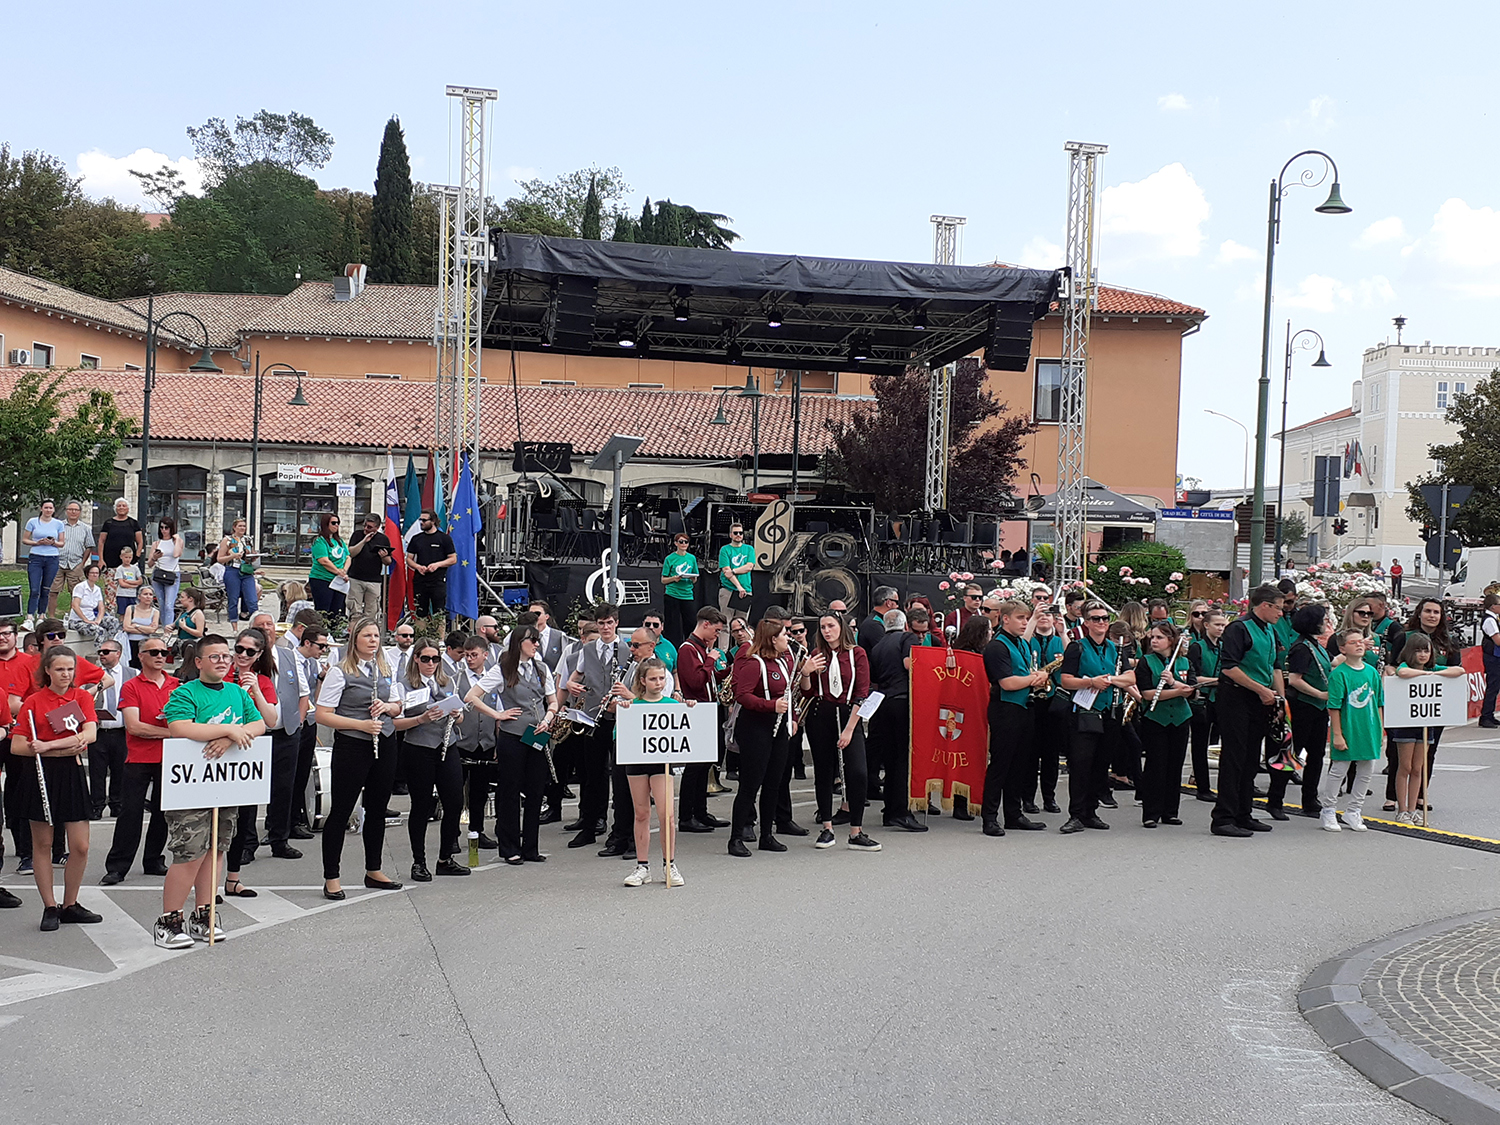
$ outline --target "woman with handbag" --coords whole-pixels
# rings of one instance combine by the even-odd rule
[[[308,586],[314,608],[321,612],[331,629],[335,628],[336,621],[344,616],[346,595],[349,588],[348,570],[349,549],[339,532],[339,516],[325,512],[320,516],[319,533],[312,546]]]
[[[258,584],[255,575],[259,567],[259,553],[254,550],[248,535],[248,523],[243,517],[234,521],[230,533],[221,540],[215,555],[216,561],[223,565],[229,627],[234,628],[242,617],[247,623],[258,610]]]
[[[129,662],[131,667],[139,668],[139,648],[145,639],[158,634],[162,631],[161,616],[155,602],[155,593],[151,586],[141,586],[135,602],[122,613],[121,620],[123,630],[129,640],[132,654]]]
[[[146,565],[149,569],[152,588],[155,594],[158,605],[164,609],[175,605],[181,577],[180,567],[185,548],[183,537],[178,533],[176,519],[167,515],[158,522],[158,538],[147,551]]]

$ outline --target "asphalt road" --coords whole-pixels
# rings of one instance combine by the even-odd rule
[[[144,927],[159,908],[155,881],[138,875],[105,897],[119,905],[106,934],[36,932],[36,895],[12,874],[2,881],[27,899],[25,909],[0,913],[0,1095],[10,1120],[156,1121],[165,1113],[206,1121],[594,1122],[687,1121],[808,1122],[1419,1122],[1429,1117],[1376,1089],[1334,1056],[1296,1014],[1295,991],[1308,970],[1347,947],[1421,921],[1495,905],[1500,856],[1380,833],[1328,835],[1301,817],[1245,842],[1209,836],[1206,805],[1188,801],[1185,827],[1142,830],[1129,806],[1111,815],[1112,832],[1011,834],[997,841],[944,817],[924,837],[877,830],[883,853],[817,852],[803,839],[785,855],[726,856],[723,833],[683,839],[684,889],[621,887],[628,864],[566,849],[557,825],[543,831],[549,864],[493,868],[392,894],[356,892],[338,909],[319,910],[317,860],[259,860],[244,872],[250,885],[289,887],[257,900],[261,924],[229,907],[225,944],[171,955],[155,950]],[[5,1004],[5,984],[44,977],[55,962],[71,990]],[[405,872],[405,832],[391,831],[389,871]],[[138,962],[122,973],[135,925]]]

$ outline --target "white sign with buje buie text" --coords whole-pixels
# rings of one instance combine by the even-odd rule
[[[1385,728],[1443,727],[1464,725],[1468,720],[1469,687],[1466,676],[1452,677],[1435,674],[1426,674],[1416,677],[1384,676]]]

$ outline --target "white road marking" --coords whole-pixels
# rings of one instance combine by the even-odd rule
[[[1484,765],[1462,764],[1452,763],[1435,763],[1432,768],[1434,772],[1442,771],[1468,773],[1483,771],[1491,767]]]
[[[238,897],[226,899],[226,904],[250,917],[255,923],[270,924],[289,921],[304,915],[308,912],[301,907],[265,888],[258,888],[259,894],[253,899]]]

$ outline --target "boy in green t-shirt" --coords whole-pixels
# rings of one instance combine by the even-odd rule
[[[754,569],[754,547],[746,542],[743,525],[736,523],[730,527],[730,542],[720,549],[718,561],[720,577],[719,609],[727,614],[731,598],[749,598],[751,592],[750,572]]]
[[[1353,763],[1354,771],[1351,793],[1340,793],[1348,771],[1333,765],[1325,773],[1319,788],[1322,828],[1327,831],[1340,831],[1339,814],[1343,813],[1345,826],[1355,831],[1368,831],[1362,820],[1362,810],[1374,764],[1383,754],[1383,684],[1376,668],[1364,661],[1365,640],[1361,630],[1349,629],[1340,634],[1340,650],[1345,659],[1329,673],[1327,707],[1331,725],[1331,763]],[[1343,810],[1338,807],[1339,800],[1347,803]]]
[[[195,658],[198,679],[186,681],[171,693],[162,715],[171,737],[191,739],[205,743],[203,755],[206,760],[220,759],[231,746],[248,747],[253,739],[265,733],[265,724],[254,701],[240,685],[225,681],[232,659],[227,639],[211,634],[199,641]],[[190,949],[194,940],[210,940],[210,902],[216,890],[218,864],[205,863],[210,849],[213,809],[164,810],[173,860],[163,882],[163,913],[154,926],[156,945],[170,949]],[[222,861],[236,833],[238,808],[219,808],[218,858]],[[189,890],[194,890],[197,906],[184,930],[183,911]],[[224,937],[215,925],[213,936],[216,941]]]

